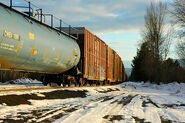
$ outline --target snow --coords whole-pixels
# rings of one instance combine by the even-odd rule
[[[0,85],[5,85],[10,84],[8,85],[13,84],[19,85],[20,84],[21,84],[29,86],[39,85],[43,85],[41,81],[29,79],[27,78],[22,78],[20,79],[19,79],[8,81],[4,83],[0,82]]]
[[[3,94],[7,95],[8,93],[10,94],[15,93],[15,91],[11,93],[12,92],[8,91],[7,93],[1,93],[1,91],[11,89],[9,90],[13,89],[18,89],[33,88],[43,88],[43,86],[42,82],[41,82],[37,80],[28,79],[26,78],[27,79],[21,78],[23,79],[12,80],[4,83],[0,82],[0,95],[5,95]],[[17,94],[22,94],[19,92],[17,92]]]
[[[54,99],[36,100],[30,99],[31,105],[23,104],[16,106],[9,106],[4,103],[0,105],[0,118],[2,121],[8,117],[15,120],[21,120],[21,112],[25,112],[24,117],[27,117],[29,122],[47,122],[48,119],[49,122],[60,123],[60,122],[65,123],[71,122],[82,123],[92,122],[93,123],[121,122],[126,123],[133,123],[138,120],[146,122],[159,123],[163,120],[168,120],[172,122],[185,122],[185,83],[177,83],[175,82],[167,84],[162,84],[158,85],[147,82],[148,83],[140,82],[126,82],[121,84],[112,86],[96,87],[65,88],[60,88],[39,90],[35,90],[11,92],[0,92],[0,96],[5,95],[15,94],[19,95],[27,93],[28,94],[35,94],[40,97],[45,97],[44,92],[50,92],[56,90],[86,91],[87,96],[84,98],[78,98]],[[11,85],[7,84],[0,87],[2,89],[13,88],[11,87],[17,88],[26,87],[26,85]],[[41,111],[41,114],[34,114],[33,111]]]

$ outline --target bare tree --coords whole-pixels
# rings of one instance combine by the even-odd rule
[[[182,61],[182,62],[185,66],[185,42],[180,42],[179,44],[178,42],[177,49],[177,54]]]
[[[164,39],[165,39],[162,47],[163,47],[162,51],[161,51],[163,56],[161,56],[165,59],[163,60],[166,60],[170,50],[170,47],[171,45],[174,32],[174,29],[172,28],[173,26],[169,27],[168,28],[167,33],[165,35]]]
[[[164,34],[164,21],[166,13],[167,6],[166,4],[161,2],[157,3],[155,3],[151,2],[151,4],[149,8],[147,8],[147,12],[145,16],[145,29],[143,35],[144,42],[147,42],[149,47],[149,48],[153,54],[154,57],[158,59],[166,58],[169,51],[170,42],[169,41],[169,37],[167,39],[166,37]]]
[[[172,13],[176,20],[176,25],[180,26],[179,27],[177,31],[177,38],[179,41],[179,42],[177,46],[177,54],[182,61],[183,61],[183,62],[185,66],[185,0],[175,0],[173,4],[174,8],[174,11]]]
[[[148,54],[144,62],[145,62],[145,65],[141,67],[143,67],[143,71],[147,71],[146,74],[150,79],[150,81],[159,82],[161,77],[161,71],[162,73],[161,67],[163,59],[166,59],[167,55],[168,55],[169,49],[171,43],[168,35],[165,35],[166,30],[165,27],[165,21],[167,9],[167,7],[166,3],[158,2],[151,2],[150,6],[147,9],[145,17],[145,28],[143,32],[143,40],[147,45],[148,50],[147,54]]]
[[[180,25],[181,27],[185,27],[185,0],[175,0],[173,4],[174,7],[174,11],[172,13],[176,19],[176,23]],[[184,31],[183,36],[185,36],[185,32]]]

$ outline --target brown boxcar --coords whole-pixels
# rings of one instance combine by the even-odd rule
[[[122,61],[120,57],[112,48],[108,47],[104,41],[103,41],[98,37],[89,31],[84,27],[77,27],[78,31],[71,31],[72,34],[76,36],[78,32],[78,43],[80,47],[81,53],[81,59],[79,64],[78,65],[79,70],[82,71],[82,77],[87,80],[98,81],[104,81],[108,80],[110,82],[120,82],[125,80],[126,76],[124,67]],[[68,31],[67,28],[63,28],[62,30],[64,31]]]
[[[89,80],[105,81],[107,78],[107,47],[106,43],[85,28],[83,27],[79,27],[78,30],[80,30],[79,32],[70,32],[74,35],[76,35],[76,33],[78,33],[79,37],[78,43],[80,47],[81,53],[81,65],[79,65],[83,74],[83,78]]]

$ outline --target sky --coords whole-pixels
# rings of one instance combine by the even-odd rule
[[[33,4],[43,9],[44,12],[53,14],[57,17],[60,18],[67,23],[75,27],[84,26],[90,31],[99,37],[103,40],[119,54],[123,61],[126,67],[131,67],[130,61],[132,61],[134,56],[136,56],[138,45],[142,38],[141,35],[141,31],[144,27],[144,16],[146,12],[146,8],[150,5],[151,0],[30,0]],[[15,4],[23,4],[23,0],[13,0]],[[174,57],[174,53],[170,53],[171,56]],[[0,0],[1,1],[7,2],[7,0]],[[165,0],[160,0],[161,1],[167,1]],[[156,0],[154,2],[160,1]]]

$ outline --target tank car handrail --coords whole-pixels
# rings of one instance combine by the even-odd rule
[[[79,30],[66,23],[63,21],[61,20],[63,19],[58,18],[51,14],[44,14],[42,10],[43,9],[36,6],[29,1],[25,0],[24,1],[28,3],[29,6],[13,6],[13,0],[10,0],[10,4],[9,8],[11,8],[12,10],[21,14],[25,14],[23,15],[29,17],[29,19],[34,20],[32,21],[41,22],[39,23],[50,28],[56,31],[72,38],[76,40],[78,40],[78,33],[77,36],[72,35],[71,33],[71,29],[79,31]],[[51,22],[50,24],[52,25],[49,25],[45,23],[43,23],[43,16],[45,20],[45,16],[50,16],[51,18]],[[29,9],[28,14],[25,12],[23,13],[17,10],[13,9],[15,7],[16,8],[27,8]],[[59,29],[55,27],[54,26],[54,19],[57,19],[59,22],[60,27]],[[34,11],[33,8],[30,7],[33,6],[39,9],[34,10],[38,13],[35,15],[39,17],[37,18],[39,19],[33,18]],[[63,24],[68,25],[67,28],[69,29],[68,32],[62,31],[62,26]],[[3,4],[1,4],[7,7],[9,7]],[[32,16],[31,13],[31,9],[32,11]],[[40,12],[40,13],[38,12],[39,10]]]

